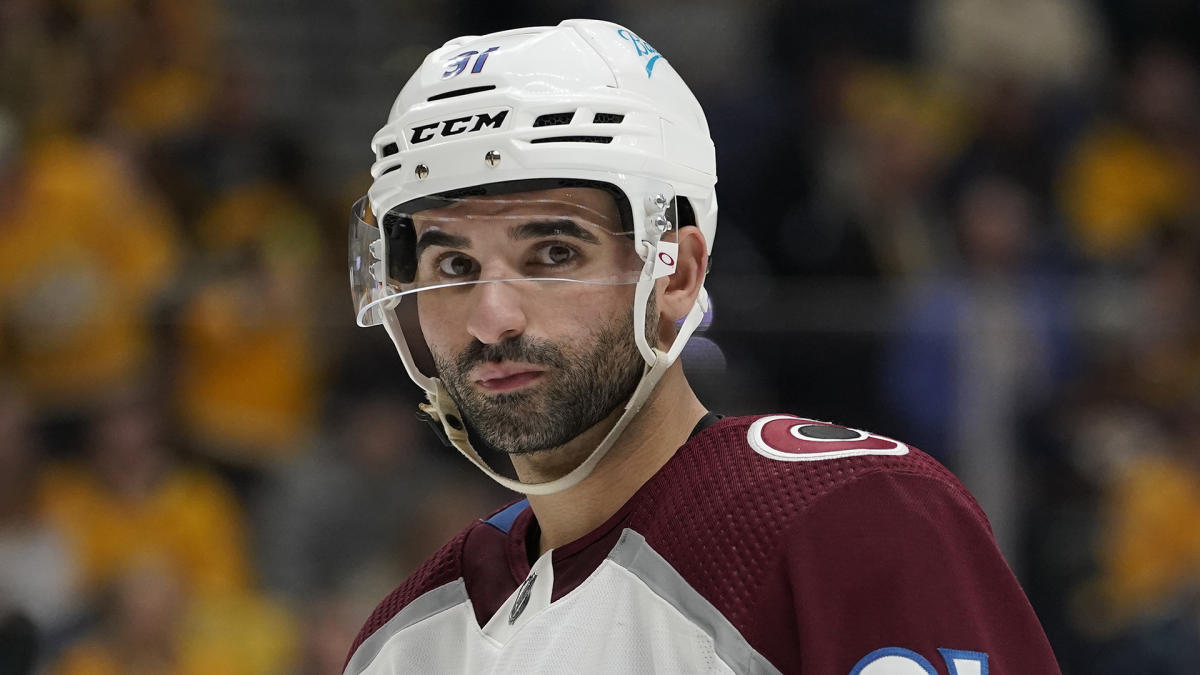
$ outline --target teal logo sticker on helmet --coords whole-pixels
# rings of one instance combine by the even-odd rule
[[[635,48],[637,56],[646,58],[645,67],[648,77],[652,76],[653,67],[662,56],[652,46],[627,29],[622,28],[617,31],[618,35],[625,39],[629,40]]]

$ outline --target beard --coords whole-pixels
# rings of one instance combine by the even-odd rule
[[[489,345],[474,341],[454,359],[430,349],[439,375],[472,430],[488,445],[506,454],[526,454],[562,446],[603,420],[631,397],[641,378],[645,364],[635,343],[632,315],[626,312],[624,320],[615,320],[603,326],[590,345],[565,345],[522,335]],[[470,373],[477,364],[507,361],[523,362],[547,367],[542,382],[523,390],[509,393],[485,394],[474,386]],[[647,315],[657,317],[653,307],[648,307]],[[648,320],[647,333],[652,335],[655,330]]]

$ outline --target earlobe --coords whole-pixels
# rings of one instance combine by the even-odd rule
[[[707,249],[703,236],[698,227],[686,226],[677,230],[677,240],[679,244],[678,257],[675,272],[666,278],[666,284],[660,300],[660,311],[665,319],[674,322],[684,317],[690,311],[703,284],[708,261]]]

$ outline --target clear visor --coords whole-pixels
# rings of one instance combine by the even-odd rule
[[[600,187],[576,186],[517,191],[478,189],[469,194],[425,197],[391,208],[380,220],[372,210],[367,196],[355,203],[351,217],[349,247],[350,282],[359,326],[382,324],[383,312],[394,307],[404,296],[419,293],[470,293],[473,286],[485,283],[516,283],[545,292],[575,284],[618,285],[637,283],[647,266],[640,254],[633,219],[642,218],[652,226],[641,228],[656,238],[662,230],[674,228],[674,196],[662,190],[654,191],[646,206],[628,203],[621,193]]]

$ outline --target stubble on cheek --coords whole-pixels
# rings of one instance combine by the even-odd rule
[[[485,346],[475,341],[454,358],[431,348],[440,376],[471,427],[489,445],[507,454],[523,454],[560,447],[604,419],[631,396],[642,374],[644,363],[633,339],[632,318],[626,313],[624,320],[614,319],[600,328],[586,345],[566,345],[523,335],[500,343]],[[505,360],[536,364],[546,368],[540,381],[525,389],[499,394],[484,393],[471,379],[471,370],[480,363]]]

